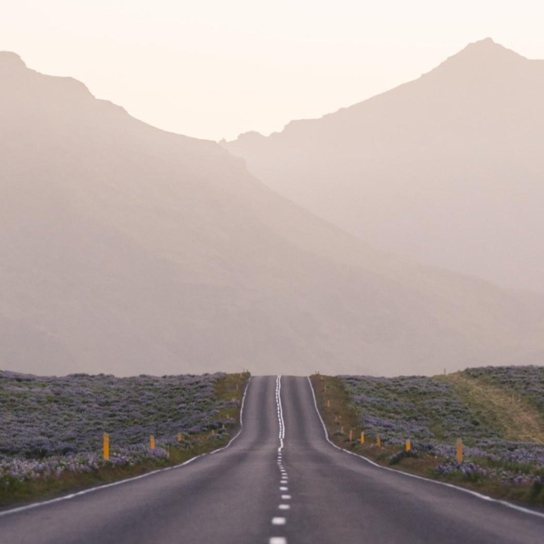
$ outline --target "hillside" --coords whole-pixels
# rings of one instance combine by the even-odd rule
[[[245,159],[249,170],[273,189],[315,213],[378,247],[412,258],[420,262],[478,276],[512,288],[544,292],[544,253],[541,242],[544,226],[541,204],[544,200],[544,156],[540,150],[544,132],[544,61],[527,59],[487,39],[472,44],[420,78],[383,94],[318,119],[293,121],[281,132],[265,137],[255,133],[248,133],[225,145],[226,149]]]
[[[0,53],[0,368],[46,375],[80,372],[104,372],[118,375],[196,373],[249,369],[254,373],[307,374],[314,371],[373,373],[431,373],[477,364],[521,363],[541,360],[544,349],[544,300],[506,291],[479,280],[409,263],[374,249],[280,197],[247,172],[246,167],[217,144],[163,132],[134,119],[120,107],[95,98],[83,84],[72,79],[46,76],[29,69],[14,53]]]
[[[332,439],[339,446],[371,458],[382,464],[429,477],[467,486],[493,496],[543,503],[544,499],[544,417],[541,392],[544,385],[544,366],[469,368],[461,372],[432,377],[410,376],[389,378],[365,376],[348,376],[330,377],[314,375],[312,381],[317,394],[318,404]],[[463,445],[461,460],[457,459],[457,442],[460,438]],[[410,440],[410,450],[406,451],[406,440]]]
[[[110,375],[77,374],[60,377],[48,377],[0,371],[0,506],[41,498],[119,480],[183,462],[192,457],[225,446],[239,430],[242,399],[249,378],[247,374],[184,375],[156,377],[144,375],[121,379]],[[104,452],[104,432],[109,437],[109,454]]]

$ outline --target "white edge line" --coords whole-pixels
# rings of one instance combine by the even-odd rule
[[[240,428],[237,434],[231,439],[227,445],[214,451],[198,455],[178,465],[152,471],[141,475],[94,487],[50,500],[38,502],[4,511],[0,511],[0,517],[2,517],[40,507],[49,505],[68,500],[94,492],[131,482],[160,473],[180,468],[189,464],[198,459],[208,455],[212,455],[225,450],[230,447],[235,440],[239,437],[243,429],[243,413],[245,401],[251,379],[251,375],[246,385],[242,400],[240,412]]]
[[[544,518],[544,514],[514,504],[503,500],[496,499],[462,487],[405,472],[388,467],[383,466],[364,456],[339,447],[329,439],[328,432],[322,417],[317,406],[316,396],[314,390],[313,385],[309,377],[307,379],[311,390],[314,402],[314,406],[322,425],[327,442],[337,449],[347,454],[355,456],[380,469],[396,473],[408,477],[451,488],[474,496],[482,500],[499,504],[523,513],[529,514],[537,517]]]

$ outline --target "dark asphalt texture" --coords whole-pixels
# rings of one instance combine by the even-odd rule
[[[327,442],[315,405],[309,381],[305,378],[281,377],[281,401],[285,436],[280,454],[280,419],[276,397],[277,377],[253,377],[248,388],[243,413],[243,429],[238,438],[225,450],[199,458],[184,466],[56,502],[13,513],[0,512],[0,544],[291,544],[350,544],[361,543],[384,544],[544,544],[544,517],[522,512],[493,501],[487,501],[459,490],[376,467],[359,457],[342,452]],[[286,482],[280,483],[284,469]]]

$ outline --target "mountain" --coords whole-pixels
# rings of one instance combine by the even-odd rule
[[[487,39],[470,45],[432,71],[411,82],[363,102],[317,119],[291,122],[282,132],[266,137],[250,132],[225,145],[228,150],[246,160],[248,169],[273,189],[320,216],[376,246],[424,263],[482,277],[507,287],[544,292],[544,215],[541,210],[544,203],[544,154],[541,149],[544,136],[544,61],[527,59]]]
[[[42,374],[85,372],[125,375],[226,371],[247,368],[255,373],[305,374],[318,370],[331,373],[430,373],[477,364],[526,363],[539,359],[544,352],[544,299],[503,290],[480,280],[410,263],[374,249],[279,196],[246,171],[245,165],[217,144],[164,132],[134,119],[120,107],[95,98],[83,84],[72,79],[42,75],[30,69],[13,53],[0,53],[0,368]]]

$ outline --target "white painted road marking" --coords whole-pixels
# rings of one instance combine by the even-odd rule
[[[278,415],[279,427],[279,432],[280,446],[278,450],[280,453],[283,448],[283,443],[285,436],[285,428],[281,400],[281,376],[277,376],[276,383],[276,398]]]
[[[282,457],[282,450],[284,446],[285,432],[285,427],[281,399],[281,376],[278,376],[276,382],[276,399],[278,415],[280,447],[278,449],[278,465],[281,474],[280,491],[286,491],[289,489],[283,484],[287,484],[287,472],[283,466]],[[285,517],[272,517],[272,525],[282,526],[286,524],[287,521]],[[287,544],[286,538],[282,537],[271,537],[268,544]],[[279,510],[289,510],[290,506],[286,504],[280,504],[278,507]],[[282,495],[282,499],[287,496]],[[290,495],[286,497],[290,498]]]

